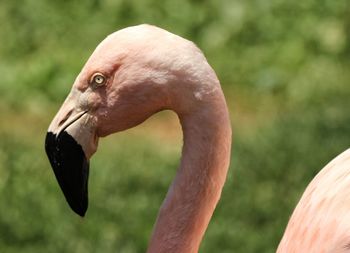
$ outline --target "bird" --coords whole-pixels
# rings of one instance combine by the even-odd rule
[[[350,253],[350,149],[347,149],[326,165],[314,178],[307,187],[289,220],[288,224],[276,253],[302,252],[313,253]]]
[[[88,192],[89,160],[97,150],[99,138],[137,126],[154,114],[163,110],[172,110],[177,114],[183,131],[183,144],[181,160],[174,179],[159,210],[148,247],[147,253],[193,253],[198,252],[199,247],[219,199],[226,179],[230,162],[232,135],[231,123],[226,101],[219,81],[214,71],[199,48],[192,42],[156,26],[144,24],[122,29],[106,37],[96,48],[75,80],[68,96],[49,126],[45,141],[45,149],[57,181],[70,207],[80,216],[84,216],[88,206]],[[343,253],[350,252],[350,185],[350,148],[334,159],[320,171],[307,187],[289,220],[286,230],[277,249],[277,253]]]
[[[92,155],[96,152],[99,138],[139,125],[153,114],[163,110],[172,110],[177,114],[183,133],[183,143],[181,159],[175,177],[159,210],[148,247],[148,253],[189,253],[198,252],[199,246],[219,199],[226,179],[230,160],[232,132],[228,108],[219,80],[200,49],[192,42],[156,26],[144,24],[122,29],[106,37],[96,48],[77,77],[69,94],[48,128],[45,141],[45,149],[55,176],[70,207],[80,216],[84,216],[88,205],[88,189],[89,161]]]

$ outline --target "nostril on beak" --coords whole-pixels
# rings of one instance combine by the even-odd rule
[[[70,110],[63,119],[59,122],[58,127],[63,126],[61,125],[65,123],[63,122],[66,122],[69,117],[70,117],[73,111],[74,110]]]

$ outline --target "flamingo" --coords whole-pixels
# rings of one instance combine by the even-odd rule
[[[45,143],[45,148],[56,178],[65,197],[72,210],[81,216],[85,215],[88,204],[88,188],[89,160],[96,151],[99,138],[136,126],[157,112],[164,110],[172,110],[177,114],[183,130],[184,142],[180,164],[175,177],[159,210],[147,251],[149,253],[191,253],[198,252],[199,246],[221,194],[225,181],[229,165],[231,148],[231,129],[229,115],[225,99],[218,78],[201,51],[191,42],[160,28],[149,25],[140,25],[120,30],[110,35],[99,44],[76,79],[68,96],[48,128]],[[350,252],[350,230],[348,231],[350,216],[347,212],[346,204],[350,189],[350,151],[348,150],[331,162],[309,185],[294,212],[290,220],[277,252]]]

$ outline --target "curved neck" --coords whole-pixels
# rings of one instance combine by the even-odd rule
[[[227,109],[224,97],[220,89],[212,97],[205,102],[201,101],[196,110],[193,110],[189,113],[178,113],[184,134],[184,143],[182,154],[181,163],[175,178],[160,209],[147,253],[191,253],[198,252],[199,246],[219,198],[225,181],[229,163],[231,143],[231,128]]]

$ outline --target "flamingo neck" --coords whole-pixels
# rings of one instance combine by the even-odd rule
[[[178,113],[182,127],[184,136],[184,144],[180,166],[159,212],[147,253],[191,253],[198,252],[201,241],[221,194],[222,189],[225,181],[229,164],[231,141],[231,131],[229,118],[225,100],[221,90],[209,100],[190,113]]]

